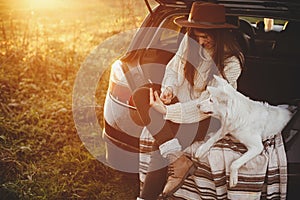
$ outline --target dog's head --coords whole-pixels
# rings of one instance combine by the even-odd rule
[[[233,94],[232,90],[234,90],[234,88],[225,80],[224,79],[217,76],[214,76],[214,81],[213,86],[209,86],[208,85],[207,90],[209,94],[209,98],[201,102],[200,102],[198,106],[201,112],[208,114],[219,119],[225,117],[227,112],[229,108],[230,109],[233,98]]]

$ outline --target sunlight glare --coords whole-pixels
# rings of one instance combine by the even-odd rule
[[[29,0],[30,7],[33,9],[51,9],[59,7],[62,5],[62,1],[60,0]]]

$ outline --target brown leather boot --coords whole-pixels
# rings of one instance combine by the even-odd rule
[[[196,168],[191,160],[186,156],[182,154],[179,158],[174,154],[170,154],[166,157],[170,162],[168,169],[168,174],[167,182],[162,193],[164,197],[167,197],[171,195],[181,186],[188,175],[193,174]]]

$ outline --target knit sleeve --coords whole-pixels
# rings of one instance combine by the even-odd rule
[[[237,89],[237,81],[241,73],[241,66],[239,60],[235,57],[231,57],[227,59],[226,58],[225,63],[224,72],[225,76],[229,83],[230,84],[236,89]]]
[[[180,62],[178,55],[175,54],[175,55],[170,61],[167,65],[166,68],[163,80],[162,82],[161,91],[163,91],[167,88],[165,87],[172,87],[174,95],[176,96],[177,94],[178,76],[178,62]]]
[[[208,97],[208,94],[205,90],[200,97],[194,100],[182,103],[178,103],[166,106],[167,110],[165,117],[166,120],[170,120],[176,123],[191,123],[198,122],[208,117],[209,116],[205,114],[200,112],[198,106],[199,102],[200,102]]]
[[[184,79],[184,74],[183,70],[185,62],[183,58],[186,56],[188,36],[186,35],[185,35],[182,40],[178,49],[176,53],[167,65],[162,83],[161,91],[164,91],[166,87],[172,87],[174,95],[176,96],[177,94],[177,89],[179,85],[181,85]]]

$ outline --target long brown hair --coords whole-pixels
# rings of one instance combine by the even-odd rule
[[[213,49],[212,58],[219,71],[224,78],[227,79],[224,73],[224,69],[225,65],[224,61],[228,58],[233,56],[237,57],[239,61],[242,69],[244,65],[244,58],[240,48],[234,37],[232,30],[226,29],[198,29],[198,30],[211,36],[214,41],[215,45]],[[186,79],[187,79],[191,86],[194,86],[194,78],[197,71],[196,69],[190,62],[186,61],[184,69],[184,74]],[[199,51],[200,45],[190,45],[188,51],[188,61],[192,58],[199,57],[198,53]],[[194,33],[193,28],[188,28],[188,36],[194,40],[198,41]]]

